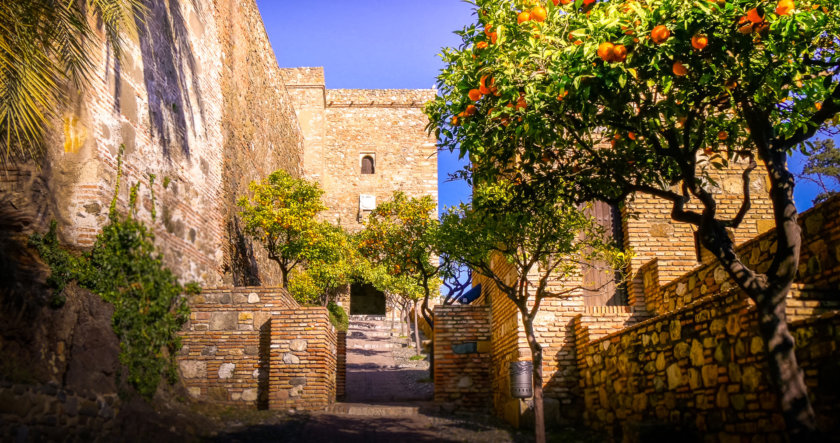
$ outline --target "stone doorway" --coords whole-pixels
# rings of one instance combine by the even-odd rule
[[[350,315],[371,315],[384,316],[386,313],[386,304],[384,292],[378,290],[371,285],[367,284],[352,284],[350,290]]]

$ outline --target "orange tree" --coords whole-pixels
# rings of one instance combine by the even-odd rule
[[[534,395],[535,433],[539,442],[545,441],[543,402],[543,360],[542,347],[534,330],[534,322],[544,299],[568,296],[581,289],[574,285],[560,286],[559,291],[555,283],[580,274],[582,267],[596,260],[602,260],[611,265],[607,271],[613,273],[624,266],[627,256],[606,240],[605,229],[588,217],[554,187],[511,182],[502,178],[490,184],[479,185],[474,188],[472,204],[451,208],[442,216],[439,243],[441,252],[470,267],[476,272],[492,281],[497,288],[513,302],[520,314],[531,353]],[[509,265],[501,266],[500,259]]]
[[[672,202],[672,219],[695,225],[703,245],[714,255],[741,289],[756,303],[771,375],[789,432],[796,434],[813,432],[814,416],[785,316],[785,302],[798,266],[801,240],[793,198],[794,180],[785,163],[791,150],[805,146],[817,131],[830,125],[840,110],[837,54],[840,19],[836,2],[777,0],[684,0],[636,1],[552,0],[544,4],[523,1],[477,0],[477,22],[459,31],[464,44],[442,51],[446,66],[438,77],[440,94],[426,109],[443,148],[458,149],[472,160],[471,175],[476,182],[491,180],[500,173],[516,173],[552,183],[565,183],[578,202],[597,198],[616,202],[635,192],[645,192]],[[739,226],[750,207],[749,178],[759,161],[769,186],[778,247],[767,270],[759,273],[742,262],[726,232]],[[720,213],[712,188],[714,171],[734,163],[743,160],[744,201],[738,213],[730,217]]]
[[[249,198],[241,197],[236,204],[242,209],[240,213],[245,225],[244,232],[262,243],[268,253],[268,257],[279,265],[282,275],[284,288],[288,288],[290,273],[295,267],[307,260],[312,260],[326,249],[327,255],[332,254],[327,248],[323,248],[320,242],[330,230],[314,218],[325,208],[320,199],[324,191],[315,183],[293,177],[284,171],[278,169],[260,182],[251,182],[249,187],[253,195]]]
[[[430,196],[410,197],[399,191],[394,193],[392,199],[377,206],[367,218],[364,229],[360,234],[360,252],[376,264],[383,265],[389,274],[396,276],[404,275],[413,278],[423,291],[422,314],[429,325],[433,327],[433,320],[429,306],[429,300],[438,284],[442,266],[436,255],[437,237],[439,230],[439,223],[435,216],[436,205]]]

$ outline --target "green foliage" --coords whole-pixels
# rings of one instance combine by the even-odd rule
[[[283,170],[277,170],[259,183],[253,181],[249,186],[253,195],[250,199],[242,197],[237,203],[241,210],[240,215],[245,223],[244,232],[261,242],[268,252],[269,257],[279,264],[284,277],[284,285],[288,286],[288,273],[303,261],[320,259],[323,254],[329,255],[336,251],[325,246],[320,240],[334,233],[315,218],[325,208],[320,200],[323,192],[316,183],[293,177]]]
[[[131,207],[128,215],[122,216],[116,210],[113,201],[109,215],[109,221],[98,236],[92,249],[78,256],[70,253],[58,244],[55,221],[46,235],[32,235],[31,242],[52,270],[49,280],[58,295],[70,281],[77,281],[79,285],[92,291],[114,306],[112,326],[120,341],[120,362],[128,367],[128,382],[149,399],[156,390],[162,375],[172,384],[176,379],[175,354],[181,346],[177,333],[189,318],[189,309],[183,294],[199,293],[198,285],[192,282],[182,287],[173,273],[162,264],[162,256],[155,250],[153,233],[143,223],[132,216],[135,209],[137,186],[131,189]],[[56,295],[53,300],[63,302]]]
[[[631,256],[609,240],[604,229],[555,190],[563,187],[545,187],[540,189],[503,180],[474,187],[473,204],[462,204],[456,208],[451,208],[442,216],[440,242],[441,251],[472,267],[475,271],[493,280],[502,292],[523,308],[528,299],[565,295],[550,292],[546,285],[552,281],[561,281],[571,276],[579,275],[582,266],[587,266],[596,260],[604,260],[609,266],[603,271],[612,272],[625,266]],[[512,266],[518,283],[512,283],[507,275],[508,269],[494,261],[499,256]],[[530,279],[537,281],[521,285]]]
[[[416,361],[424,359],[426,357],[423,355],[414,355],[410,357],[409,356],[409,360],[414,361]]]
[[[94,15],[105,32],[109,48],[118,59],[121,55],[121,33],[125,31],[133,32],[135,20],[143,15],[145,9],[141,0],[97,0],[75,1],[43,0],[18,0],[0,2],[0,107],[0,162],[5,163],[35,156],[41,152],[43,131],[48,121],[55,116],[55,112],[66,99],[65,87],[70,83],[77,90],[88,82],[93,68],[91,59],[97,39],[96,32],[89,24],[88,13]]]
[[[821,203],[837,193],[837,188],[840,183],[840,150],[838,150],[833,140],[827,139],[816,143],[813,149],[809,152],[809,156],[803,168],[800,178],[807,180],[812,181],[821,188],[821,192],[814,198],[813,203],[816,204]]]
[[[457,33],[463,37],[463,46],[443,50],[445,67],[439,77],[440,96],[426,108],[443,147],[471,156],[472,172],[490,181],[499,174],[564,175],[578,202],[599,198],[616,200],[633,191],[648,187],[663,189],[689,176],[689,186],[712,182],[712,171],[724,167],[738,156],[762,151],[785,153],[799,145],[840,111],[838,82],[840,18],[836,4],[796,1],[796,11],[788,16],[775,14],[776,1],[733,0],[715,3],[686,0],[599,2],[587,7],[576,1],[566,5],[546,1],[547,21],[516,24],[517,10],[527,7],[519,1],[478,0],[478,20]],[[624,44],[628,52],[624,62],[605,62],[596,52],[600,43]],[[763,8],[765,23],[739,33],[739,22],[753,7]],[[479,88],[482,78],[497,89],[475,102],[468,97],[469,90]],[[670,38],[660,44],[653,41],[651,31],[662,24],[670,30]],[[692,36],[706,35],[709,44],[700,51],[692,46]],[[477,44],[491,42],[484,30],[490,27],[497,35],[497,42],[479,50]],[[674,64],[679,61],[688,71],[684,76],[675,75]],[[462,114],[470,104],[477,106],[474,115]]]
[[[347,331],[349,324],[349,318],[347,314],[343,308],[339,305],[333,302],[329,302],[327,306],[329,314],[330,322],[335,326],[338,331]]]

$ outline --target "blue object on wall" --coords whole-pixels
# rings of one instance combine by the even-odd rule
[[[458,300],[461,304],[468,304],[478,298],[481,294],[481,284],[479,284],[474,287],[461,296]]]

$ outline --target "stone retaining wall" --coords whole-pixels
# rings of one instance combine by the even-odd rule
[[[489,310],[488,306],[449,306],[439,305],[434,308],[434,401],[457,410],[474,410],[489,409],[491,400],[490,389],[491,385],[490,368],[491,358]]]
[[[683,435],[712,435],[721,441],[760,436],[771,438],[784,430],[784,422],[768,376],[764,342],[757,334],[757,314],[750,302],[737,289],[701,299],[675,312],[657,317],[596,340],[589,341],[589,328],[581,322],[576,322],[578,358],[585,405],[584,417],[588,426],[610,433],[617,440],[646,441],[668,432]],[[840,335],[840,315],[834,313],[824,317],[791,324],[798,339],[797,353],[811,388],[821,387],[812,391],[821,423],[836,427],[838,383],[826,383],[836,372],[840,358],[831,356]]]
[[[114,418],[118,411],[120,402],[116,394],[108,395],[85,395],[61,388],[56,382],[40,385],[24,385],[0,382],[0,441],[66,441],[75,438],[82,441],[90,441],[113,427]]]
[[[241,287],[236,288],[209,289],[190,300],[192,310],[190,320],[181,334],[183,346],[178,358],[182,382],[194,398],[224,404],[249,406],[263,409],[277,405],[270,402],[270,393],[287,392],[287,400],[280,407],[294,407],[306,409],[320,408],[335,400],[336,354],[335,331],[324,308],[303,308],[282,288]],[[288,348],[291,342],[295,347],[290,352],[295,356],[286,358],[294,363],[284,363],[285,355],[274,355],[275,349]],[[295,368],[283,377],[270,377],[283,364]],[[305,378],[306,390],[291,389],[286,385],[296,383],[299,376]]]

